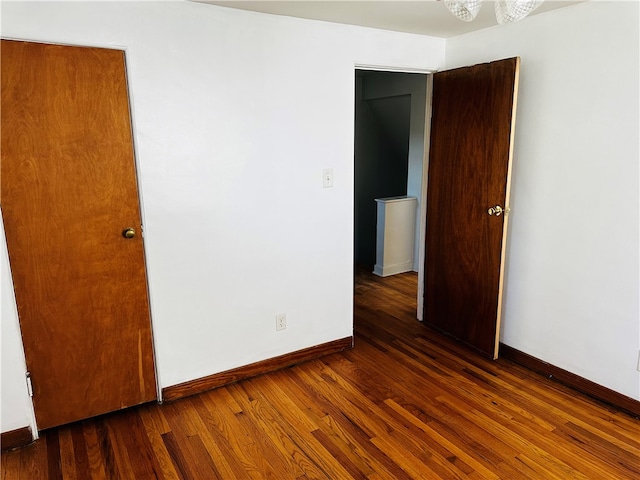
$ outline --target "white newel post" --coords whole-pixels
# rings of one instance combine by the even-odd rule
[[[376,199],[377,207],[376,262],[373,273],[383,277],[413,270],[414,251],[415,221],[417,202],[415,197],[400,196]]]

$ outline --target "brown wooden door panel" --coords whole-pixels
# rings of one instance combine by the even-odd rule
[[[32,377],[37,425],[42,429],[156,399],[156,390],[145,265],[123,51],[2,40],[2,132],[1,199],[8,247],[27,364]],[[127,226],[136,229],[136,236],[128,240],[121,234]]]
[[[428,179],[425,272],[425,309],[423,318],[425,322],[455,337],[494,358],[497,354],[503,267],[502,260],[507,216],[488,215],[488,208],[498,205],[504,208],[508,206],[509,175],[519,62],[518,57],[506,60],[441,72],[434,74],[432,122]]]

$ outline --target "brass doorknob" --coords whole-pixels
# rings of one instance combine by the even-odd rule
[[[122,233],[123,237],[129,239],[135,237],[135,230],[132,228],[126,228]]]
[[[506,211],[499,205],[497,205],[488,209],[488,214],[491,216],[496,215],[494,216],[499,216]]]

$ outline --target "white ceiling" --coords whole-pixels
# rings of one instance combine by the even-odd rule
[[[283,1],[261,0],[256,1],[234,0],[193,0],[203,3],[259,12],[339,23],[357,25],[402,32],[422,34],[446,38],[497,25],[495,17],[493,1],[485,0],[479,14],[473,22],[465,22],[458,19],[449,12],[441,0],[382,1],[370,0],[343,1],[339,0],[295,0]],[[547,0],[530,15],[540,14],[547,11],[572,5],[585,0],[569,1]]]

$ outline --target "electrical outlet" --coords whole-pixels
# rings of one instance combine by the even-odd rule
[[[286,315],[285,313],[281,313],[276,315],[276,331],[280,331],[286,329]]]

